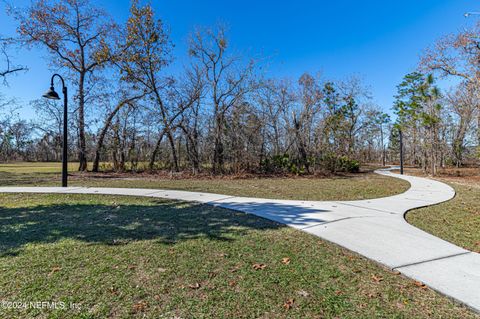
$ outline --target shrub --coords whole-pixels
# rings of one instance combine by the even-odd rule
[[[358,172],[360,168],[360,164],[359,161],[352,159],[347,156],[338,156],[332,153],[330,153],[323,156],[320,160],[320,168],[324,169],[333,173],[338,172],[352,172],[350,173]]]
[[[261,167],[264,172],[271,173],[290,173],[299,175],[305,173],[305,169],[303,165],[299,165],[298,161],[290,158],[288,154],[280,155],[273,156],[262,161]]]
[[[359,172],[360,166],[360,162],[354,159],[351,159],[346,156],[342,156],[338,158],[338,159],[340,171],[347,172]]]
[[[108,162],[101,162],[99,166],[100,171],[103,172],[109,172],[113,171],[113,167],[112,163]]]
[[[338,172],[358,172],[360,168],[360,163],[356,160],[352,159],[347,156],[338,156],[332,153],[329,153],[317,159],[315,158],[309,158],[308,162],[311,167],[313,166],[333,173]],[[268,173],[289,173],[299,175],[305,174],[306,170],[304,165],[300,164],[299,160],[290,158],[288,154],[280,155],[270,157],[263,160],[261,164],[262,171]]]

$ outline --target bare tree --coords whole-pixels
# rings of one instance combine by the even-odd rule
[[[10,12],[19,23],[18,32],[22,40],[29,45],[36,45],[47,48],[50,54],[52,66],[67,70],[71,80],[77,85],[76,99],[78,103],[78,130],[79,170],[84,172],[87,168],[85,126],[85,103],[88,93],[86,89],[87,81],[97,72],[103,68],[112,60],[113,52],[113,45],[111,40],[117,27],[104,11],[91,4],[88,0],[73,0],[57,1],[39,0],[34,2],[24,11],[10,8]]]
[[[447,94],[446,99],[447,104],[453,115],[455,115],[457,123],[451,126],[454,131],[452,135],[452,151],[454,163],[458,167],[462,166],[465,150],[465,142],[467,134],[470,128],[478,105],[480,105],[478,88],[468,85],[464,82],[452,91]]]
[[[220,26],[216,30],[208,29],[199,29],[191,36],[190,43],[190,55],[196,59],[201,67],[204,75],[209,97],[213,108],[213,148],[212,167],[214,173],[221,173],[224,169],[224,143],[223,139],[225,127],[226,113],[241,102],[245,95],[253,89],[251,78],[255,64],[251,60],[246,66],[242,66],[239,58],[227,56],[226,52],[228,45],[224,27]]]
[[[312,75],[305,73],[299,78],[299,104],[297,108],[292,111],[292,131],[300,157],[300,164],[305,167],[306,171],[309,172],[310,167],[310,163],[309,159],[312,155],[314,139],[314,125],[320,113],[322,94],[317,81]]]
[[[161,123],[163,128],[157,143],[157,147],[152,154],[153,161],[154,161],[158,148],[164,135],[166,135],[170,144],[172,159],[175,171],[179,171],[179,166],[176,147],[174,137],[174,122],[183,110],[180,110],[174,105],[167,103],[166,95],[174,82],[172,78],[168,77],[162,76],[161,72],[170,62],[170,51],[172,46],[164,26],[161,20],[156,20],[151,5],[147,5],[139,7],[137,1],[133,1],[130,11],[130,17],[127,23],[127,47],[118,64],[124,73],[124,79],[133,84],[142,87],[145,92],[149,92],[149,99],[155,104],[159,111]]]
[[[472,29],[463,31],[457,34],[453,34],[443,37],[436,42],[434,46],[426,50],[421,60],[420,68],[428,72],[434,71],[439,73],[443,77],[449,76],[456,77],[464,81],[467,86],[472,87],[478,87],[480,84],[480,61],[478,57],[480,56],[480,40],[479,36],[480,30],[480,21]],[[480,112],[477,112],[477,145],[480,145]],[[479,103],[476,108],[480,108]]]
[[[21,71],[27,70],[26,66],[17,65],[12,62],[10,56],[8,52],[8,47],[11,46],[14,41],[12,38],[4,38],[0,37],[0,51],[2,62],[2,66],[0,69],[0,79],[2,77],[3,85],[7,85],[7,76],[12,75]]]
[[[177,108],[184,110],[181,115],[181,119],[178,124],[185,136],[187,154],[192,166],[193,173],[196,174],[201,170],[200,142],[202,114],[201,104],[205,88],[204,78],[198,66],[194,65],[188,70],[186,70],[186,77],[177,86],[175,97],[175,103],[180,106]]]
[[[138,100],[144,97],[146,93],[139,92],[137,95],[130,97],[124,93],[122,94],[122,98],[118,101],[113,110],[109,111],[99,132],[98,135],[94,152],[95,152],[92,169],[93,172],[98,172],[99,168],[100,158],[100,154],[104,144],[105,137],[109,128],[111,127],[112,122],[115,117],[120,111],[120,110],[126,106],[131,106]]]
[[[343,126],[347,143],[347,153],[351,156],[354,154],[355,150],[357,134],[368,125],[369,120],[365,118],[366,112],[371,98],[369,90],[365,87],[363,85],[359,78],[355,77],[351,77],[346,80],[340,82],[337,86],[339,89],[341,97],[343,103],[342,110],[344,122]]]
[[[44,99],[38,99],[40,100],[35,100],[30,103],[35,112],[36,116],[34,124],[34,128],[38,131],[40,131],[43,137],[43,144],[50,147],[50,151],[54,151],[54,156],[50,159],[61,160],[62,141],[63,121],[63,106],[55,101]]]
[[[285,154],[287,147],[285,139],[287,119],[291,114],[291,110],[295,102],[295,95],[292,91],[291,83],[287,81],[282,81],[271,79],[264,82],[256,92],[255,98],[263,114],[265,141],[267,150],[271,148],[271,155],[278,156]]]

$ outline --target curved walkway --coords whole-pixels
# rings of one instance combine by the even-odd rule
[[[111,195],[126,195],[152,197],[199,202],[252,214],[278,222],[310,233],[351,250],[425,284],[438,291],[480,312],[480,254],[468,251],[416,228],[405,221],[404,214],[411,209],[440,203],[455,197],[455,191],[447,185],[440,182],[424,178],[394,174],[387,170],[377,170],[378,174],[404,179],[411,184],[411,188],[404,193],[394,196],[369,200],[349,201],[315,201],[277,200],[241,197],[204,193],[167,190],[143,189],[74,187],[65,188],[55,187],[0,187],[0,192],[104,194]]]

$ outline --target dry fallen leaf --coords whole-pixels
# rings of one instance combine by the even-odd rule
[[[281,262],[284,264],[288,265],[290,262],[290,258],[286,257],[281,259],[283,260]]]
[[[232,281],[228,281],[230,282],[228,283],[230,287],[233,287],[237,285],[237,282],[234,280],[230,280]]]
[[[291,309],[293,307],[295,300],[296,299],[289,299],[284,303],[283,307],[287,310]]]
[[[377,282],[378,283],[382,281],[383,281],[383,277],[374,275],[371,276],[371,277],[373,281]]]
[[[235,266],[234,268],[230,269],[230,272],[233,273],[237,271],[241,268],[239,265]]]
[[[201,287],[200,283],[196,282],[198,283],[192,284],[191,285],[190,283],[189,288],[194,289],[199,289]]]
[[[400,271],[396,270],[392,272],[394,275],[399,275],[402,273]]]
[[[369,298],[373,298],[377,297],[377,294],[372,293],[368,293],[367,295]]]
[[[135,313],[140,312],[144,312],[148,305],[147,302],[143,301],[140,301],[133,305],[133,309]]]
[[[257,263],[255,264],[251,267],[255,270],[262,270],[266,268],[266,265],[261,263]]]
[[[62,268],[58,266],[54,266],[53,268],[52,266],[51,273],[50,271],[49,276],[53,275],[54,273],[60,271],[61,269]]]
[[[417,281],[416,282],[415,280],[414,285],[422,289],[427,289],[426,285],[424,283]]]

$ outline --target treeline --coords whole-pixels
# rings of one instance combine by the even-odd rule
[[[221,173],[256,172],[269,173],[292,173],[296,174],[358,170],[360,161],[381,163],[384,154],[382,142],[389,132],[388,116],[370,105],[368,93],[357,79],[339,82],[326,82],[305,73],[297,82],[273,79],[259,83],[247,94],[241,97],[238,104],[234,103],[217,111],[209,107],[208,86],[185,106],[178,102],[179,107],[168,111],[172,140],[168,137],[161,113],[151,101],[139,99],[125,104],[113,115],[110,111],[102,118],[101,127],[96,134],[86,133],[87,158],[93,159],[94,170],[113,169],[119,171],[129,170],[160,169],[202,171]],[[28,123],[13,116],[2,124],[8,133],[3,135],[2,160],[61,161],[62,105],[48,100],[38,100],[31,103],[39,117],[36,121]],[[188,87],[177,86],[174,92],[189,92]],[[74,130],[70,130],[70,141],[78,140]],[[69,149],[72,157],[77,149],[72,142]],[[72,117],[70,127],[76,127],[76,118]]]
[[[65,75],[75,94],[71,108],[70,139],[69,152],[80,161],[80,170],[87,170],[87,161],[91,161],[93,172],[105,168],[104,162],[112,163],[112,169],[119,171],[130,169],[158,169],[210,171],[216,174],[247,171],[277,173],[312,173],[320,171],[358,171],[359,161],[382,161],[383,135],[387,130],[387,116],[373,106],[369,92],[358,79],[332,81],[307,73],[295,80],[266,78],[259,60],[234,55],[223,27],[196,29],[189,38],[189,60],[182,72],[167,73],[172,62],[172,45],[163,22],[156,18],[151,6],[132,3],[129,19],[124,26],[118,25],[104,12],[87,1],[68,0],[59,2],[36,1],[26,10],[11,10],[10,14],[17,19],[20,40],[25,45],[47,48],[53,65]],[[37,113],[35,124],[11,120],[3,126],[1,159],[59,161],[61,152],[61,107],[45,99],[31,102]]]
[[[300,174],[359,170],[359,162],[398,162],[399,136],[400,129],[404,137],[407,161],[434,173],[438,167],[451,163],[461,165],[475,156],[470,139],[471,133],[478,128],[472,119],[479,113],[474,94],[476,86],[466,80],[454,90],[442,93],[435,85],[433,77],[419,72],[409,74],[399,86],[395,109],[397,119],[395,123],[373,103],[369,89],[356,77],[339,80],[326,79],[316,74],[305,73],[298,80],[267,77],[262,60],[234,53],[224,27],[195,29],[191,34],[188,45],[188,59],[181,70],[174,65],[173,47],[165,24],[156,17],[151,6],[132,1],[129,19],[121,26],[99,8],[85,0],[60,1],[35,1],[25,10],[10,8],[9,12],[18,22],[18,44],[46,48],[53,68],[66,77],[71,92],[69,134],[70,138],[69,155],[80,162],[79,170],[85,171],[89,162],[93,171],[112,169],[117,171],[166,169],[174,171],[209,172],[216,174],[247,172]],[[60,105],[47,100],[31,101],[36,117],[32,122],[23,121],[7,110],[0,123],[0,160],[60,161],[61,157],[62,110]],[[422,64],[425,74],[438,70],[432,53]],[[15,70],[8,59],[7,70]]]
[[[421,167],[424,171],[433,175],[437,174],[438,169],[453,165],[460,167],[469,160],[471,164],[476,162],[477,155],[476,148],[477,142],[473,137],[478,130],[473,124],[473,117],[477,111],[478,103],[471,94],[463,85],[459,85],[455,90],[448,93],[442,92],[435,84],[435,79],[432,74],[426,75],[418,72],[406,75],[403,82],[399,85],[394,110],[397,116],[397,121],[390,137],[390,147],[392,151],[399,149],[399,133],[403,133],[405,156],[408,164]]]
[[[424,171],[433,175],[437,174],[438,169],[451,165],[458,167],[466,165],[478,165],[480,150],[480,75],[478,71],[480,67],[480,23],[477,23],[474,27],[455,34],[448,35],[441,38],[423,53],[417,72],[409,73],[397,87],[398,91],[394,108],[397,118],[390,140],[390,147],[392,151],[398,149],[398,139],[399,130],[403,131],[406,159],[409,164],[422,167]]]

